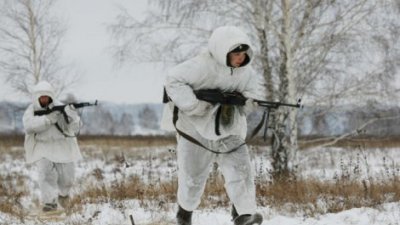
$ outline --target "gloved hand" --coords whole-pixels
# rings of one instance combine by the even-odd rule
[[[65,112],[70,120],[75,121],[77,121],[79,117],[78,113],[74,106],[72,105],[67,105],[64,109]]]
[[[45,115],[49,124],[53,124],[57,123],[58,120],[60,116],[60,112],[59,111],[55,111],[49,114]]]
[[[242,110],[246,115],[256,110],[258,106],[258,103],[253,100],[255,99],[248,98],[245,103],[245,104],[242,108]]]
[[[187,111],[185,111],[186,114],[192,116],[201,116],[208,112],[208,111],[212,109],[213,105],[205,101],[203,101],[199,100],[197,105],[191,110]]]

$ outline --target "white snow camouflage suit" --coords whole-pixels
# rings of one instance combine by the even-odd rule
[[[212,106],[207,103],[198,100],[194,94],[193,90],[210,89],[217,89],[230,92],[235,91],[242,93],[245,97],[255,99],[263,99],[263,91],[261,79],[249,67],[249,63],[238,68],[228,67],[227,62],[227,54],[242,43],[251,46],[248,36],[238,28],[230,26],[224,26],[216,29],[210,37],[208,45],[208,51],[202,53],[197,56],[174,67],[168,73],[165,86],[167,94],[172,101],[165,108],[161,127],[167,130],[173,129],[171,112],[174,105],[179,108],[178,119],[176,126],[179,130],[191,136],[209,148],[218,151],[229,151],[232,146],[228,147],[230,143],[244,140],[247,132],[246,109],[238,106],[234,109],[232,125],[228,127],[220,126],[220,134],[215,134],[215,119],[219,104]],[[253,214],[256,208],[254,178],[247,146],[243,145],[237,151],[227,154],[215,154],[193,143],[178,135],[178,144],[177,148],[178,160],[178,204],[187,211],[192,211],[198,207],[212,163],[217,162],[225,180],[225,188],[230,199],[235,206],[239,214]],[[246,52],[251,59],[253,54],[251,48]]]
[[[67,196],[73,184],[74,178],[74,162],[82,158],[75,134],[79,131],[80,123],[80,118],[77,112],[68,106],[65,110],[70,120],[69,124],[66,123],[62,115],[58,113],[58,116],[52,115],[56,119],[59,126],[63,131],[63,133],[60,132],[50,118],[51,117],[46,115],[40,116],[34,116],[34,111],[39,110],[43,110],[38,100],[40,96],[49,96],[53,101],[49,107],[62,104],[56,100],[53,87],[47,82],[41,80],[33,89],[33,103],[29,105],[23,116],[23,123],[25,131],[25,157],[27,163],[35,163],[38,168],[39,185],[41,193],[41,199],[43,203],[56,203],[57,195]]]

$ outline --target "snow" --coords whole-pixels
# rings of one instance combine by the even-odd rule
[[[311,218],[294,216],[277,213],[270,209],[266,208],[258,208],[264,217],[263,225],[354,225],[394,225],[399,224],[400,218],[400,203],[385,203],[379,209],[367,208],[357,208],[333,214],[327,214]],[[110,204],[96,205],[86,205],[83,213],[79,215],[73,215],[69,218],[68,222],[74,225],[74,221],[82,222],[82,219],[87,222],[91,221],[90,224],[97,225],[104,225],[108,224],[113,225],[131,225],[129,215],[133,216],[135,224],[148,224],[152,223],[157,224],[158,221],[161,224],[174,224],[174,211],[162,212],[154,212],[140,208],[127,210],[123,212],[113,208]],[[227,210],[223,209],[218,209],[213,211],[205,210],[195,210],[193,217],[193,224],[198,225],[208,225],[212,224],[223,225],[232,225],[231,219]],[[6,214],[0,212],[0,221],[10,223],[14,219]],[[64,224],[64,222],[54,222],[49,224]],[[34,222],[28,222],[24,224],[37,224]],[[13,224],[19,224],[14,220]]]
[[[168,181],[176,176],[176,157],[172,146],[157,147],[103,146],[88,145],[81,146],[85,159],[77,164],[76,177],[76,185],[73,189],[73,194],[78,194],[98,181],[96,177],[92,175],[94,170],[99,170],[103,176],[101,182],[107,186],[131,176],[140,176],[144,182],[151,182],[155,180]],[[400,152],[398,148],[361,149],[333,148],[312,148],[298,152],[300,176],[305,177],[311,176],[321,180],[332,181],[347,170],[352,179],[367,179],[382,180],[387,179],[388,173],[399,176],[399,164]],[[161,204],[162,200],[157,200],[143,204],[137,199],[125,199],[120,201],[108,199],[96,203],[85,203],[81,206],[81,210],[73,213],[64,220],[59,222],[53,221],[45,224],[84,224],[105,225],[124,224],[131,225],[130,216],[131,214],[136,224],[175,224],[176,205],[174,201]],[[354,208],[337,213],[316,214],[311,216],[305,212],[289,210],[286,206],[277,208],[273,206],[259,207],[258,210],[264,217],[263,225],[338,225],[343,224],[350,225],[391,225],[400,224],[400,202],[389,202],[370,208]],[[21,203],[27,211],[36,207],[40,195],[36,182],[37,174],[34,166],[25,164],[22,147],[16,146],[5,150],[0,148],[0,176],[23,177],[25,187],[18,187],[18,180],[11,181],[17,189],[26,190],[30,193],[21,198]],[[214,207],[194,210],[193,224],[198,225],[232,225],[229,207]],[[252,156],[255,170],[266,174],[270,168],[268,157],[269,147],[253,147]],[[42,224],[41,222],[27,219],[22,223],[17,217],[0,211],[0,224]],[[354,168],[358,168],[357,173],[354,173]],[[269,180],[266,175],[263,179]]]

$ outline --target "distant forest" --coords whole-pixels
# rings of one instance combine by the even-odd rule
[[[400,135],[400,107],[381,107],[377,108],[365,107],[356,107],[344,106],[328,110],[321,107],[317,108],[306,107],[300,110],[298,116],[298,126],[299,136],[304,137],[322,137],[342,135],[352,133],[357,135],[381,137],[388,137]],[[97,135],[168,135],[169,133],[160,130],[160,124],[163,108],[163,104],[125,104],[103,103],[96,107],[86,108],[81,111],[83,125],[80,134]],[[18,103],[0,102],[0,134],[23,134],[22,116],[28,104]],[[262,117],[262,109],[248,116],[249,126],[249,132],[259,123]]]

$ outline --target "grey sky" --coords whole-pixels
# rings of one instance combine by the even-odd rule
[[[68,29],[62,47],[64,58],[64,62],[72,62],[81,75],[81,82],[74,87],[72,91],[78,99],[85,100],[92,100],[97,99],[101,101],[111,101],[121,103],[140,103],[147,102],[160,103],[162,96],[162,88],[167,68],[157,67],[153,65],[144,64],[138,65],[133,63],[123,68],[115,68],[113,64],[113,60],[107,48],[110,44],[110,37],[106,30],[106,24],[112,22],[118,13],[117,5],[125,7],[134,15],[141,18],[147,6],[147,0],[58,0],[55,10],[60,18],[67,23]],[[0,100],[9,100],[14,101],[29,100],[17,95],[0,79]],[[395,81],[400,87],[400,76],[397,76]]]
[[[81,82],[74,87],[72,91],[78,99],[108,101],[123,103],[161,102],[162,86],[164,81],[165,73],[162,68],[155,68],[154,65],[137,65],[133,64],[124,68],[115,68],[113,60],[107,48],[110,44],[110,37],[106,30],[106,24],[112,22],[118,12],[117,5],[127,7],[130,12],[140,18],[147,6],[147,0],[137,0],[133,1],[123,0],[59,0],[54,8],[57,12],[57,16],[67,23],[68,28],[63,44],[62,42],[63,62],[72,62],[81,75]],[[15,95],[11,89],[0,80],[0,100],[9,100],[13,101],[24,100],[28,100]]]

